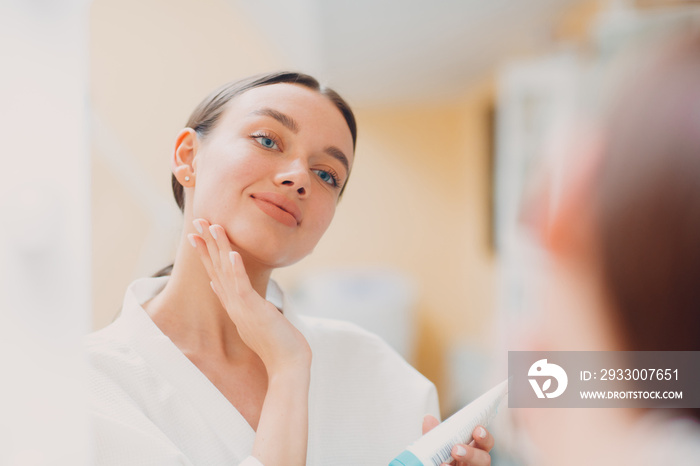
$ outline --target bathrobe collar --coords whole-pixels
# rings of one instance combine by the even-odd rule
[[[240,413],[211,382],[179,349],[157,326],[141,305],[151,299],[164,288],[169,278],[168,276],[155,278],[149,277],[136,280],[128,287],[124,300],[121,314],[114,324],[119,327],[119,332],[149,365],[178,390],[182,391],[191,402],[194,410],[207,419],[214,427],[213,431],[219,433],[222,441],[240,456],[245,456],[251,451],[255,437],[255,432]],[[305,334],[302,322],[287,301],[282,291],[275,281],[270,280],[265,298],[282,311],[292,324]]]

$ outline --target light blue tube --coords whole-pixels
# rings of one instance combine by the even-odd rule
[[[414,454],[407,450],[405,450],[400,454],[393,460],[391,462],[388,466],[423,466],[423,464],[418,457],[417,458]]]

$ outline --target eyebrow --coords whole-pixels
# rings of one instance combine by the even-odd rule
[[[298,133],[299,127],[296,121],[291,117],[285,114],[273,109],[269,108],[263,108],[258,110],[253,111],[251,114],[266,116],[272,117],[294,133]]]
[[[334,146],[329,146],[324,149],[325,153],[338,160],[342,163],[346,171],[346,174],[349,174],[350,170],[349,169],[349,162],[346,156],[341,150]]]

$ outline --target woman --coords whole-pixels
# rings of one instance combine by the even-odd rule
[[[311,252],[329,225],[353,167],[356,130],[354,117],[348,105],[334,92],[321,86],[310,76],[294,73],[278,73],[252,78],[224,86],[201,102],[177,137],[172,162],[174,194],[184,216],[183,235],[170,276],[137,280],[127,291],[121,315],[112,325],[86,338],[92,367],[90,378],[98,464],[268,464],[378,465],[387,463],[421,433],[418,425],[426,413],[437,414],[436,389],[378,338],[349,324],[299,317],[269,277],[273,269],[293,264]],[[476,444],[454,446],[459,464],[489,465],[493,439],[485,430],[476,428]],[[437,422],[428,417],[424,431]]]
[[[611,92],[605,116],[592,124],[580,125],[579,138],[570,142],[570,157],[554,203],[548,195],[539,196],[531,204],[528,219],[538,233],[551,261],[551,275],[547,282],[548,304],[540,321],[534,347],[539,350],[614,351],[700,351],[700,211],[700,35],[696,33],[656,47],[644,47],[642,57],[630,61]],[[684,410],[580,409],[521,410],[533,439],[539,446],[543,456],[537,464],[566,465],[593,464],[696,465],[700,456],[700,408]]]

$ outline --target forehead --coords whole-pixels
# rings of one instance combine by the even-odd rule
[[[318,140],[322,139],[324,144],[337,146],[351,158],[353,153],[352,135],[345,119],[341,112],[331,100],[317,91],[300,85],[284,83],[279,83],[251,89],[237,96],[228,103],[223,119],[240,119],[249,120],[260,116],[255,112],[265,108],[275,110],[292,118],[298,123],[300,135],[311,136]]]

